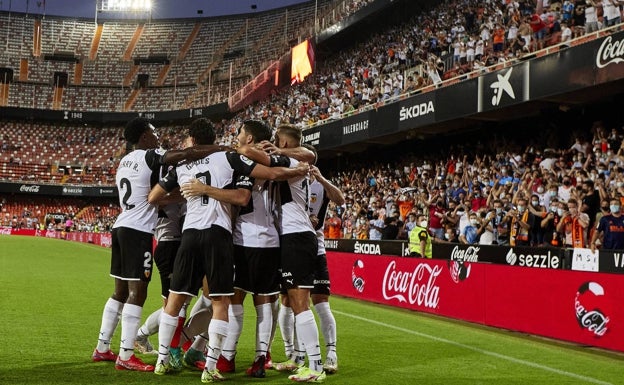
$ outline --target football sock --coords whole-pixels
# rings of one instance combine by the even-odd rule
[[[244,310],[243,305],[237,304],[233,304],[229,306],[228,314],[229,322],[228,324],[227,337],[222,347],[222,354],[227,360],[232,360],[236,354],[237,344],[242,331],[244,315]]]
[[[169,347],[174,334],[176,329],[178,325],[178,317],[170,315],[163,311],[160,318],[161,318],[159,329],[158,342],[159,340],[158,351],[158,362],[169,363]]]
[[[257,316],[256,323],[256,356],[266,355],[271,335],[272,321],[272,314],[271,303],[267,303],[256,306],[256,312]]]
[[[302,342],[305,347],[309,362],[310,369],[316,371],[323,371],[322,365],[321,352],[319,341],[319,336],[317,327],[312,310],[307,310],[295,316],[295,329],[297,334],[298,340]]]
[[[326,346],[326,351],[327,357],[336,358],[336,322],[332,312],[330,308],[329,302],[320,302],[314,306],[319,317],[320,324],[322,333]]]
[[[99,334],[98,343],[96,349],[100,352],[104,353],[110,350],[110,341],[118,324],[120,315],[124,304],[111,298],[109,298],[106,303],[103,310],[101,326]]]
[[[164,309],[162,307],[150,314],[145,321],[145,323],[139,328],[138,335],[146,337],[157,333],[158,331],[160,320],[160,315]]]
[[[284,345],[286,357],[289,359],[293,356],[294,352],[294,314],[292,308],[281,305],[279,311],[278,320]]]
[[[208,345],[208,349],[206,357],[206,361],[205,370],[209,371],[215,369],[217,361],[221,353],[222,349],[228,330],[228,322],[223,320],[213,319],[209,326],[208,332],[209,338]]]
[[[134,353],[134,344],[138,328],[140,324],[142,311],[142,307],[137,305],[126,303],[123,308],[121,318],[121,323],[122,327],[121,332],[121,341],[119,355],[120,360],[128,360]]]

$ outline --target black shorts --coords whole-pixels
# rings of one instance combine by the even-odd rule
[[[173,267],[175,258],[180,245],[182,241],[176,240],[170,240],[166,241],[161,241],[157,243],[154,253],[154,261],[159,271],[161,280],[161,294],[163,298],[167,298],[169,293],[171,278],[173,271]]]
[[[206,276],[211,296],[228,296],[234,293],[233,283],[234,277],[233,242],[231,233],[222,227],[214,225],[210,228],[201,230],[189,229],[183,231],[181,244],[175,259],[173,269],[173,275],[171,279],[170,292],[194,296],[202,286],[202,278]]]
[[[330,295],[330,281],[328,269],[327,264],[326,254],[321,254],[317,256],[315,264],[314,281],[314,287],[311,291],[311,294],[319,294]]]
[[[312,289],[314,286],[314,278],[315,264],[318,248],[316,234],[312,232],[302,232],[283,235],[280,237],[281,253],[282,279],[282,288],[286,290],[296,288],[305,288]]]
[[[152,234],[124,227],[121,227],[112,229],[112,247],[110,275],[115,278],[128,281],[139,281],[150,282],[153,268],[152,243],[153,238]]]
[[[238,245],[234,245],[234,254],[235,272],[234,287],[249,293],[259,295],[271,295],[278,294],[280,290],[280,248],[262,248],[246,247]]]

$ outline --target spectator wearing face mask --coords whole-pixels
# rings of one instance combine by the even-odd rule
[[[511,210],[508,214],[511,220],[510,229],[510,246],[530,246],[529,238],[529,234],[531,227],[529,219],[530,213],[527,207],[527,200],[523,198],[518,199],[517,208]]]
[[[566,202],[569,200],[574,190],[574,185],[573,187],[572,182],[569,176],[565,176],[563,179],[562,184],[558,189],[558,197],[559,197],[561,201]]]
[[[590,246],[593,252],[595,250],[599,237],[602,237],[602,249],[619,250],[624,249],[624,217],[621,212],[621,205],[619,199],[613,197],[610,201],[610,214],[605,215],[601,218],[596,231],[593,235]]]
[[[541,222],[540,226],[542,227],[544,234],[543,245],[548,245],[558,247],[562,245],[559,235],[557,232],[557,227],[561,220],[561,216],[559,214],[559,203],[556,199],[551,202],[549,207],[548,212]]]
[[[485,227],[481,225],[477,213],[470,213],[469,217],[470,223],[469,225],[465,227],[461,234],[460,233],[459,239],[462,244],[476,244],[479,242],[479,238]]]
[[[427,229],[428,222],[426,216],[421,214],[417,218],[417,226],[410,232],[409,243],[410,256],[425,258],[432,258],[432,244],[431,237],[428,232]]]
[[[562,236],[563,243],[564,247],[585,248],[587,245],[587,230],[589,222],[589,218],[587,214],[579,211],[577,201],[574,199],[570,199],[567,204],[567,210],[562,215],[561,220],[557,227],[557,230]]]
[[[540,245],[544,243],[545,229],[541,225],[542,220],[548,215],[548,211],[545,207],[540,204],[540,200],[537,194],[531,195],[530,204],[527,206],[531,214],[531,220],[530,243],[533,245]]]

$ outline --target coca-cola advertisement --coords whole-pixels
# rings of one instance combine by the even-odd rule
[[[621,289],[620,275],[557,269],[543,269],[526,266],[497,264],[452,260],[436,260],[355,254],[329,251],[326,255],[332,283],[331,289],[334,294],[448,317],[511,330],[597,347],[624,352],[624,293]]]

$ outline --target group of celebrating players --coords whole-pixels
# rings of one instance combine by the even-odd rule
[[[225,380],[222,373],[233,372],[237,345],[243,326],[243,302],[247,293],[251,293],[256,311],[256,358],[245,374],[254,377],[265,378],[267,368],[293,372],[288,378],[297,382],[323,382],[327,374],[337,371],[336,340],[336,323],[328,303],[330,283],[323,240],[323,220],[330,200],[339,205],[345,203],[341,191],[327,180],[314,165],[317,155],[312,146],[301,146],[301,130],[291,125],[278,126],[272,143],[273,130],[261,121],[245,121],[239,130],[236,149],[217,145],[214,127],[206,118],[192,121],[181,150],[160,150],[154,127],[145,118],[135,118],[127,124],[124,133],[129,152],[120,161],[116,175],[121,211],[112,230],[111,276],[115,279],[114,291],[104,307],[98,342],[92,356],[92,361],[114,361],[116,369],[146,371],[161,375],[189,366],[203,370],[201,379],[205,384]],[[164,306],[148,316],[144,324],[139,328],[154,261],[160,273]],[[147,337],[158,332],[158,357],[155,365],[147,364],[134,355],[135,347],[146,353],[152,349]],[[278,320],[287,360],[273,365],[270,353]],[[121,342],[118,356],[110,350],[110,341],[120,319],[121,323]],[[323,364],[318,332],[310,300],[317,312],[326,346],[326,358]],[[187,304],[202,290],[187,319]],[[157,244],[152,258],[152,240],[155,235]]]

